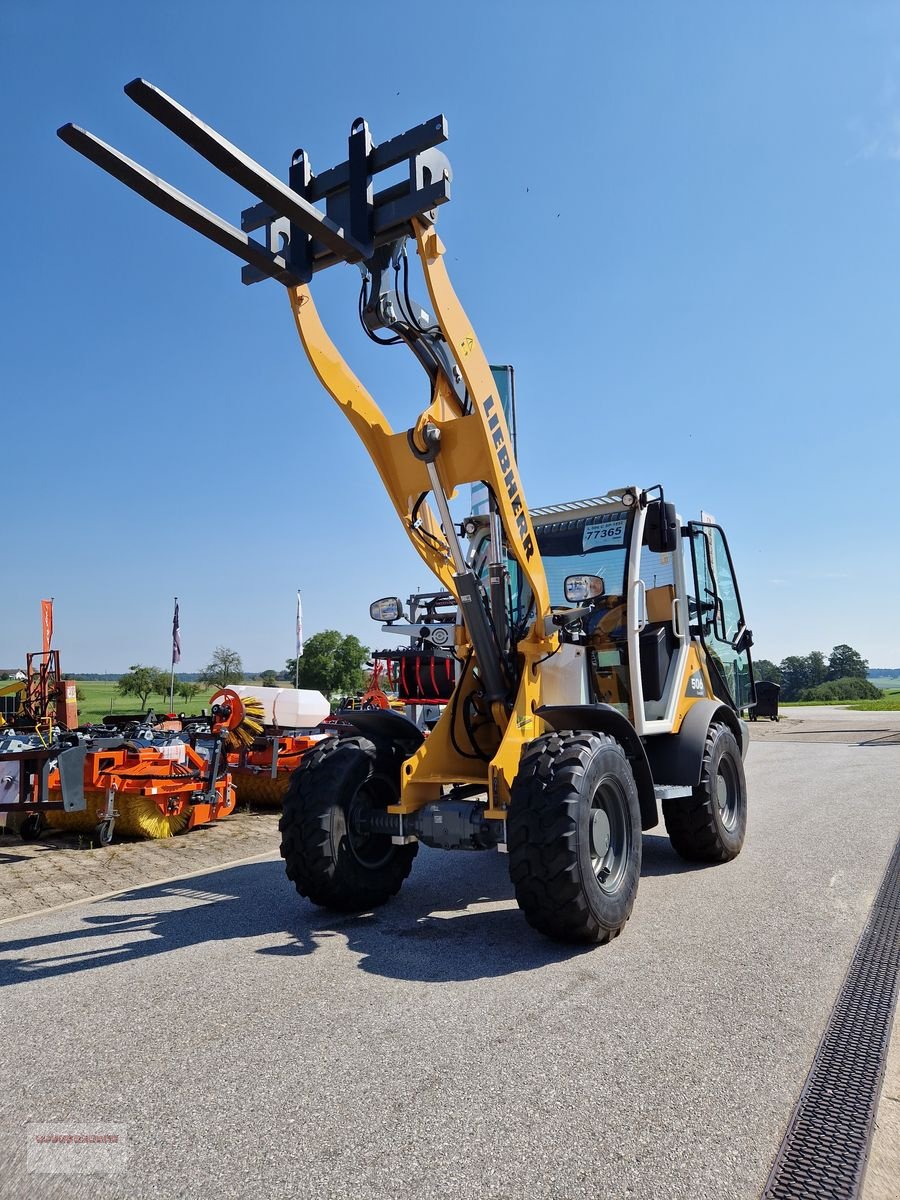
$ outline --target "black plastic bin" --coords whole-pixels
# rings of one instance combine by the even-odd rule
[[[755,721],[761,717],[769,718],[777,722],[779,720],[778,711],[780,685],[767,681],[760,681],[755,683],[756,706],[750,710],[751,719]]]

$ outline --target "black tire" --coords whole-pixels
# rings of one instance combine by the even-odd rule
[[[593,732],[552,733],[532,741],[524,753],[511,792],[508,831],[510,873],[518,904],[530,925],[551,938],[567,942],[605,943],[618,935],[631,915],[640,876],[642,847],[640,810],[636,783],[623,747],[608,735]]]
[[[380,810],[399,799],[402,754],[388,742],[353,736],[328,738],[304,756],[289,785],[279,826],[282,836],[280,849],[287,873],[300,895],[323,907],[348,912],[368,910],[383,903],[396,894],[410,872],[418,844],[393,845],[389,834],[355,835],[351,832],[350,812],[363,804]]]
[[[42,813],[30,813],[23,818],[19,826],[18,832],[23,841],[32,841],[39,840],[43,832],[45,825],[44,819]]]
[[[113,840],[114,820],[103,820],[98,823],[95,830],[99,843],[103,846],[110,845]]]
[[[663,801],[662,807],[666,828],[674,848],[681,857],[689,861],[717,863],[729,861],[738,855],[744,842],[747,820],[747,789],[741,753],[733,732],[725,724],[713,723],[706,736],[700,783],[693,790],[691,797]]]

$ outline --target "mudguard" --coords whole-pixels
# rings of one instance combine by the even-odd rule
[[[715,721],[725,724],[732,730],[741,750],[742,758],[746,756],[748,737],[746,725],[729,706],[715,700],[701,700],[691,705],[677,734],[663,734],[647,738],[644,744],[653,779],[657,784],[675,786],[696,786],[700,781],[705,744],[710,725]]]
[[[609,734],[622,744],[631,764],[638,791],[642,829],[646,831],[655,827],[660,819],[654,789],[654,779],[643,743],[630,721],[612,706],[605,704],[542,706],[534,714],[557,731],[587,730]]]
[[[389,709],[380,709],[364,710],[342,710],[335,714],[342,723],[352,725],[364,735],[384,738],[397,744],[404,752],[407,757],[415,753],[424,740],[424,734],[409,717]]]

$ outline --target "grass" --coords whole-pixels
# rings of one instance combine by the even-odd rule
[[[115,681],[77,680],[77,685],[84,698],[78,702],[79,721],[83,723],[98,722],[108,713],[132,713],[140,711],[141,706],[137,697],[124,695],[119,692]],[[198,715],[207,705],[214,689],[203,688],[191,701],[186,702],[175,693],[175,711]],[[148,706],[158,713],[168,711],[168,695],[165,699],[154,693],[148,700]]]
[[[853,702],[850,707],[855,711],[900,711],[900,690],[893,690],[886,693],[881,699],[873,700],[864,700]]]
[[[845,706],[851,711],[863,712],[872,711],[900,711],[900,689],[886,691],[884,696],[880,699],[862,700],[828,701],[804,701],[784,702],[779,705],[779,709],[813,706]]]

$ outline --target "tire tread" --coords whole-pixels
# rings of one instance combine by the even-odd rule
[[[291,778],[279,824],[281,835],[280,853],[285,862],[286,873],[300,895],[321,906],[342,911],[359,911],[380,905],[395,895],[410,872],[418,847],[415,843],[398,847],[387,865],[367,879],[365,869],[333,849],[332,826],[337,798],[347,789],[351,766],[347,751],[355,749],[386,771],[399,770],[399,753],[390,743],[378,744],[362,736],[327,739],[305,754]]]
[[[546,935],[563,941],[605,944],[619,935],[631,912],[631,903],[622,921],[614,928],[605,927],[592,910],[585,895],[579,862],[578,825],[583,799],[578,788],[599,748],[608,745],[621,749],[620,744],[606,734],[590,732],[565,734],[554,732],[535,739],[524,752],[513,787],[508,827],[510,873],[518,903],[530,925]]]

